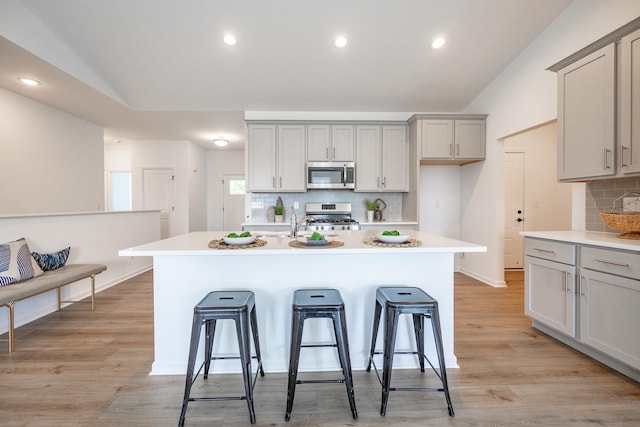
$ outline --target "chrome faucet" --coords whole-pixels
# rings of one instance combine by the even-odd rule
[[[305,215],[305,216],[295,223],[295,227],[292,227],[291,233],[291,237],[293,238],[297,237],[298,233],[299,230],[301,226],[309,221],[315,221],[315,217],[314,217],[310,215]]]

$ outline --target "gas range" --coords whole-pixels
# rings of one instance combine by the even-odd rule
[[[347,202],[340,202],[338,203],[306,203],[305,208],[307,217],[306,226],[306,230],[313,231],[344,230],[360,230],[359,222],[351,217],[351,203]]]

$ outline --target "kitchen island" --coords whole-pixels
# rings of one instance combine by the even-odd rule
[[[295,289],[328,287],[339,289],[345,302],[352,365],[354,370],[365,370],[369,348],[376,288],[385,285],[403,285],[420,287],[438,300],[447,367],[458,367],[454,352],[453,297],[454,254],[461,252],[486,252],[486,247],[413,230],[406,230],[411,239],[420,241],[420,246],[410,247],[372,246],[364,241],[376,236],[377,231],[337,231],[332,239],[338,242],[327,247],[292,247],[290,238],[283,235],[264,237],[265,245],[243,249],[212,249],[208,247],[209,241],[221,239],[228,231],[195,232],[119,251],[119,256],[152,256],[154,269],[154,358],[151,375],[184,374],[186,370],[193,306],[209,292],[215,290],[253,290],[255,295],[264,370],[268,372],[286,372],[288,368],[292,295]],[[318,348],[301,353],[300,371],[339,370],[339,364],[334,348]],[[304,341],[319,343],[334,341],[331,326],[327,319],[313,319],[305,324]],[[221,322],[214,346],[214,352],[229,354],[237,351],[234,325],[230,322]],[[404,316],[405,324],[398,332],[397,349],[413,349],[410,316]],[[240,372],[238,361],[222,360],[213,365],[215,372]],[[417,366],[414,356],[401,356],[396,359],[395,368]],[[426,334],[428,355],[432,361],[437,361],[430,334]]]

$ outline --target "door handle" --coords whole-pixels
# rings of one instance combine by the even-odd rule
[[[518,218],[517,221],[517,222],[521,222],[524,220],[522,218]]]

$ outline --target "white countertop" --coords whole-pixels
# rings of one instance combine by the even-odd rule
[[[640,252],[640,240],[623,239],[616,237],[617,233],[594,232],[584,231],[541,231],[537,232],[521,232],[522,236],[560,241],[580,244],[598,246]]]
[[[382,221],[376,221],[372,222],[362,221],[358,221],[361,226],[373,225],[376,226],[382,225],[399,226],[413,226],[418,224],[418,221],[391,220],[384,220]],[[271,226],[277,228],[286,227],[290,227],[290,223],[288,221],[282,222],[253,221],[252,221],[241,223],[241,227],[250,226]]]
[[[120,256],[188,256],[192,255],[203,256],[242,256],[278,254],[304,255],[374,253],[397,253],[401,251],[407,251],[413,253],[427,253],[486,252],[487,247],[414,230],[408,231],[410,238],[421,240],[421,246],[403,248],[374,246],[365,244],[363,240],[377,235],[379,231],[371,230],[361,230],[357,231],[336,231],[331,233],[336,235],[333,239],[344,243],[342,247],[330,248],[317,247],[301,248],[289,247],[290,237],[262,237],[268,243],[261,247],[242,249],[210,249],[207,244],[212,240],[221,238],[229,233],[228,231],[217,231],[195,232],[134,247],[118,251]],[[260,235],[260,231],[255,231],[255,235]]]

